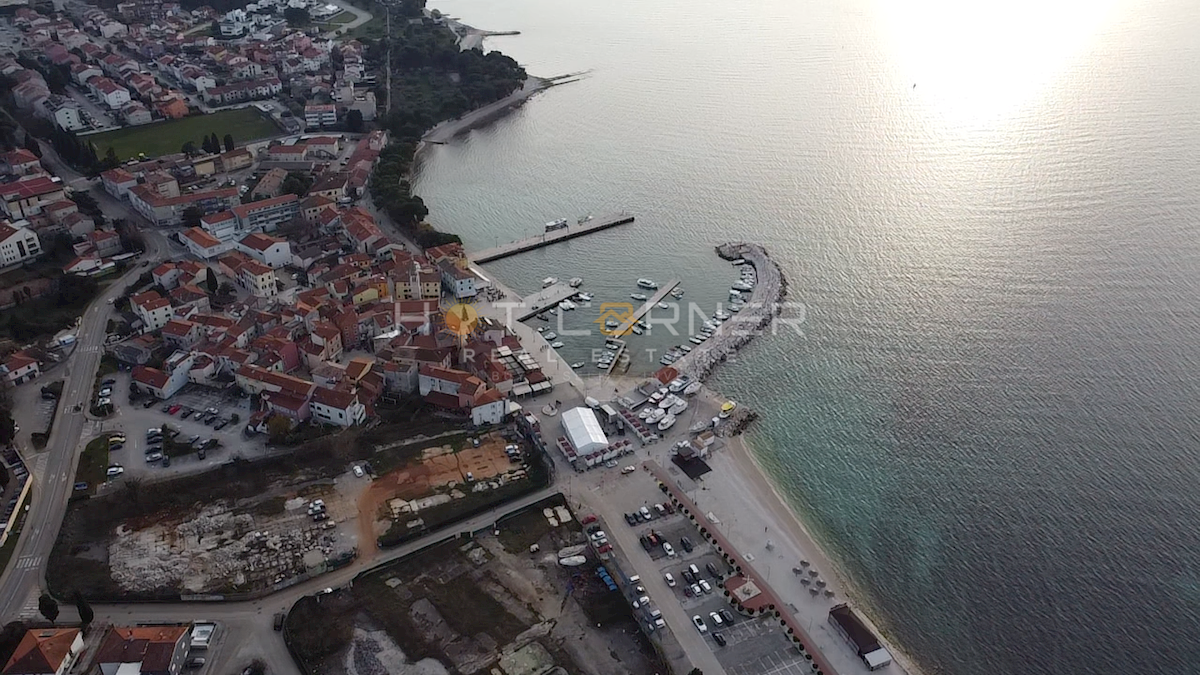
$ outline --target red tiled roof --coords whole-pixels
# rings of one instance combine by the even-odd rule
[[[55,673],[70,652],[71,646],[80,631],[76,628],[66,628],[62,629],[33,629],[27,631],[2,671],[7,674]]]
[[[333,408],[341,410],[345,410],[353,404],[357,397],[354,393],[341,390],[330,389],[322,387],[318,387],[314,392],[311,401]]]
[[[286,194],[273,198],[257,201],[234,207],[233,212],[239,219],[243,219],[256,212],[275,207],[280,205],[297,201],[298,197],[293,194]]]
[[[222,243],[206,231],[199,227],[191,227],[183,233],[185,237],[192,241],[200,247],[206,249],[218,246]]]
[[[113,627],[105,637],[95,657],[95,662],[99,664],[128,663],[141,663],[140,672],[145,673],[163,673],[168,672],[176,646],[186,635],[189,629],[187,626],[141,626],[137,627]]]
[[[158,369],[145,366],[136,366],[132,373],[132,379],[137,382],[155,388],[161,388],[168,382],[169,376],[164,372]]]
[[[240,244],[249,248],[262,252],[267,250],[273,245],[284,242],[284,240],[264,234],[259,233],[255,233],[246,236],[240,242]]]

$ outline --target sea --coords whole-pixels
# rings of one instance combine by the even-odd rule
[[[629,211],[634,223],[485,266],[487,271],[523,293],[538,290],[544,277],[582,277],[596,300],[556,323],[566,360],[588,362],[602,342],[594,331],[601,303],[630,303],[637,278],[678,279],[699,316],[726,302],[738,270],[715,256],[714,245],[733,240],[761,241],[784,269],[793,322],[757,340],[714,373],[715,388],[762,413],[749,436],[755,454],[856,590],[855,600],[925,672],[958,675],[1144,673],[1200,673],[1200,3],[1195,0],[605,0],[438,0],[430,5],[479,28],[522,33],[485,41],[541,77],[583,72],[574,82],[540,93],[513,114],[423,155],[415,184],[437,227],[460,234],[471,251],[538,234],[548,220]],[[687,338],[684,326],[631,340],[634,374],[655,370],[662,350]]]

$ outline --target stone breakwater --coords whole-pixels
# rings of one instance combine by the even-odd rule
[[[744,259],[756,270],[757,282],[743,309],[719,327],[711,338],[698,345],[688,354],[673,365],[678,371],[696,380],[704,380],[719,365],[731,357],[742,347],[769,327],[771,323],[781,312],[781,303],[786,295],[787,283],[777,263],[772,260],[761,245],[740,242],[717,245],[716,252],[722,258],[728,260]]]

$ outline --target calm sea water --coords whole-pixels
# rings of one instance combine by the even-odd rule
[[[461,233],[474,249],[528,235],[553,218],[626,209],[637,213],[636,224],[488,266],[508,283],[531,292],[545,276],[584,276],[598,300],[627,300],[637,277],[681,277],[690,300],[710,305],[723,299],[735,272],[712,254],[714,244],[740,237],[764,242],[780,261],[808,315],[803,335],[787,332],[757,342],[718,374],[717,386],[765,413],[753,439],[758,453],[860,590],[878,622],[928,671],[950,673],[1200,673],[1200,300],[1200,8],[1195,0],[909,0],[656,1],[444,0],[433,5],[482,28],[524,32],[488,41],[542,76],[590,69],[586,80],[543,93],[513,116],[427,155],[416,184],[439,226]],[[596,339],[569,337],[564,351],[570,360],[585,360]],[[586,307],[567,318],[568,327],[586,326],[598,312]],[[658,348],[680,340],[657,334],[641,344]]]

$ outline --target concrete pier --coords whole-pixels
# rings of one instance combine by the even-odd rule
[[[579,290],[561,282],[552,285],[523,298],[519,306],[514,309],[512,315],[515,321],[524,321],[533,317],[554,307],[559,303],[576,295]]]
[[[622,212],[589,220],[583,223],[571,225],[567,227],[477,252],[468,257],[475,263],[485,263],[501,259],[607,229],[634,221],[634,215]]]
[[[614,336],[622,337],[628,334],[633,324],[651,310],[657,303],[662,301],[674,288],[680,284],[680,279],[676,278],[665,283],[642,305],[626,318],[627,319],[610,334]]]

